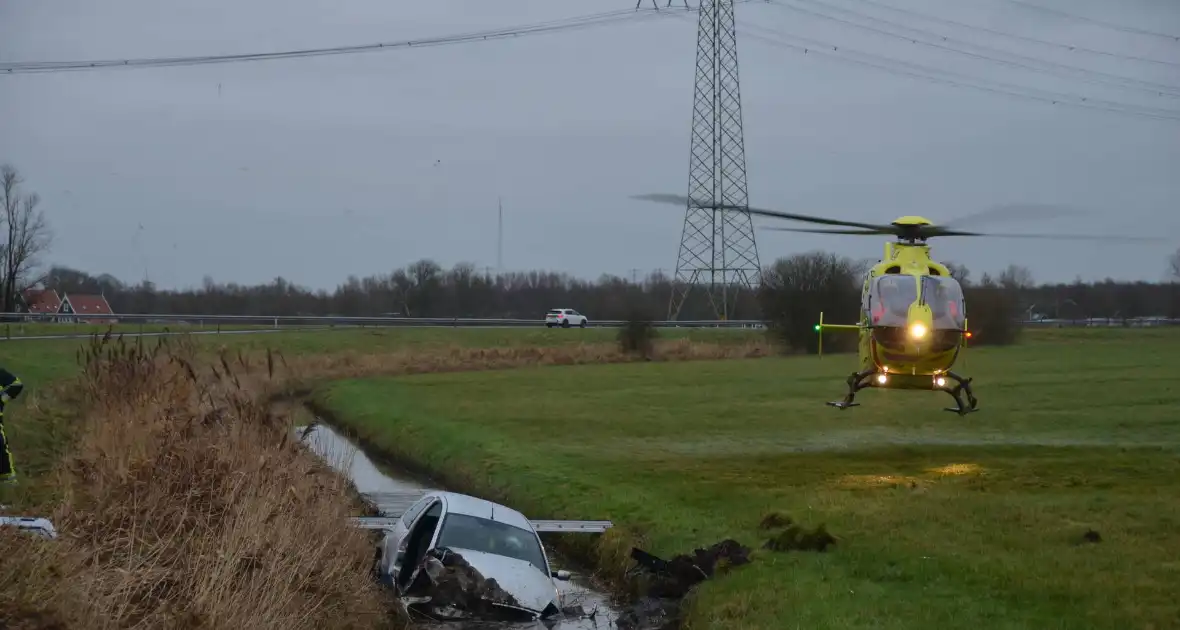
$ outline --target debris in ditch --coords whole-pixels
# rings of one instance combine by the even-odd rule
[[[647,589],[648,597],[677,599],[684,596],[695,585],[718,574],[726,571],[729,567],[748,564],[750,549],[731,539],[726,539],[707,548],[698,548],[690,555],[680,554],[669,560],[665,560],[636,548],[632,549],[631,556],[639,566],[645,569],[651,574]]]
[[[822,524],[810,532],[798,525],[791,525],[781,532],[767,540],[763,547],[773,551],[813,551],[822,552],[826,551],[827,547],[836,543],[836,539],[826,529],[826,525]]]
[[[580,618],[593,616],[591,614],[586,612],[585,608],[581,605],[569,605],[571,606],[566,606],[561,609],[561,613],[563,616]]]
[[[679,601],[674,599],[643,598],[618,616],[615,622],[616,626],[622,630],[673,630],[678,627]]]

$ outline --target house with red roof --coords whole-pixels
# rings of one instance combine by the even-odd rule
[[[57,322],[77,322],[93,324],[114,324],[118,321],[104,295],[86,294],[66,294],[62,299],[57,314]]]
[[[47,289],[29,288],[20,294],[21,302],[18,306],[18,310],[28,313],[36,317],[27,317],[26,319],[46,320],[58,312],[63,301],[55,290]]]

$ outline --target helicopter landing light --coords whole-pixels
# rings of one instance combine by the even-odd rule
[[[922,323],[918,322],[911,325],[909,331],[910,336],[916,339],[921,339],[925,337],[928,331],[926,326]]]
[[[877,380],[879,384],[884,384],[887,382],[887,378],[886,374],[880,374],[877,376]]]

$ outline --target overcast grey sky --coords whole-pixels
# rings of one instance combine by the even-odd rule
[[[390,271],[420,258],[496,265],[496,196],[505,199],[504,267],[558,269],[587,277],[674,268],[684,210],[627,199],[635,193],[686,191],[695,45],[695,15],[481,43],[254,63],[0,76],[0,159],[19,167],[56,230],[52,262],[166,286],[196,285],[207,274],[220,281],[263,282],[280,275],[300,284],[330,289],[349,275]],[[987,227],[1000,231],[1126,232],[1169,236],[1169,243],[1128,246],[1008,241],[941,240],[933,243],[937,257],[964,262],[978,274],[1011,262],[1030,266],[1038,280],[1161,278],[1168,253],[1180,245],[1180,122],[1074,109],[923,81],[773,46],[738,34],[751,205],[881,222],[909,213],[944,221],[1001,202],[1065,203],[1094,211],[1085,221],[1015,222]],[[398,40],[512,26],[635,6],[633,0],[582,2],[571,0],[204,0],[198,3],[169,0],[0,0],[0,62],[244,53]],[[988,80],[1170,110],[1180,119],[1180,99],[1088,83],[1076,77],[1034,73],[906,42],[754,1],[737,7],[739,27],[800,36]],[[1180,43],[1072,21],[1000,0],[878,0],[896,7],[1016,34],[1180,63]],[[1180,68],[1055,49],[917,19],[852,0],[788,0],[793,4],[848,19],[836,6],[1014,53],[1180,88]],[[1180,4],[1172,0],[1029,0],[1124,25],[1180,34]],[[761,261],[819,247],[858,257],[879,256],[881,239],[758,232]]]

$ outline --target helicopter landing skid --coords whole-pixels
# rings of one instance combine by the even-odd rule
[[[944,374],[955,381],[956,385],[952,388],[941,388],[953,397],[956,401],[957,407],[953,408],[951,407],[943,408],[947,411],[954,412],[961,416],[978,411],[978,401],[972,391],[970,386],[971,378],[964,378],[954,373],[949,371]],[[965,395],[969,406],[964,404],[963,395]]]
[[[970,385],[972,379],[962,377],[952,372],[945,372],[945,376],[956,382],[954,386],[937,388],[948,393],[955,399],[957,407],[948,407],[944,409],[958,414],[962,416],[978,411],[978,400],[974,395]],[[875,369],[852,373],[847,380],[849,390],[843,400],[826,402],[827,405],[842,410],[860,405],[854,401],[857,392],[872,385],[870,378],[875,374]],[[964,400],[966,396],[966,405]]]
[[[847,380],[849,390],[843,400],[839,401],[830,401],[825,404],[841,410],[860,405],[854,401],[856,393],[863,389],[871,386],[869,379],[875,372],[875,370],[867,370],[853,373]]]

